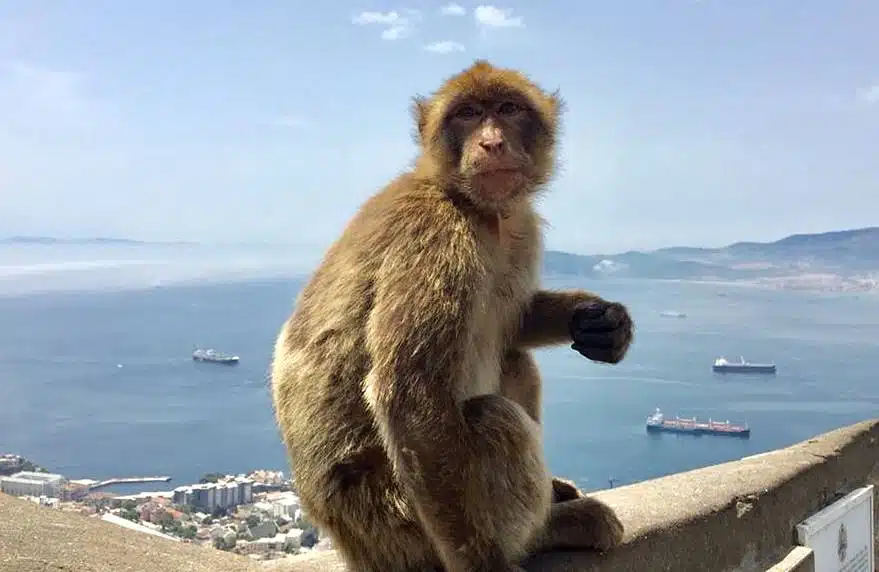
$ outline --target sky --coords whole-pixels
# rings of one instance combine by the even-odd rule
[[[559,89],[567,104],[558,175],[538,207],[549,222],[546,246],[576,252],[613,252],[676,245],[721,245],[740,240],[773,240],[789,234],[879,225],[879,3],[874,0],[737,0],[513,1],[495,4],[371,0],[214,2],[207,0],[0,0],[0,235],[121,236],[149,240],[187,240],[213,243],[273,242],[321,250],[335,238],[362,201],[407,167],[415,154],[409,108],[412,95],[431,93],[444,79],[480,58],[522,70],[547,89]]]

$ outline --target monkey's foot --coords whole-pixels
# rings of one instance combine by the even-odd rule
[[[623,525],[612,508],[598,499],[591,497],[585,497],[577,501],[573,501],[573,503],[583,502],[581,510],[584,518],[591,522],[591,527],[586,528],[591,531],[591,539],[589,545],[603,552],[611,549],[617,546],[622,542],[624,531]]]
[[[594,497],[583,496],[579,498],[553,504],[549,521],[544,533],[535,546],[535,552],[559,549],[594,549],[604,552],[611,550],[622,542],[624,527],[612,508]]]
[[[573,482],[569,480],[554,477],[552,478],[553,496],[552,502],[556,503],[568,501],[583,497],[583,495]]]

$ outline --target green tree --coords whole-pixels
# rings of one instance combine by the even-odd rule
[[[180,536],[185,539],[194,539],[196,536],[197,530],[195,526],[189,525],[191,526],[182,527],[179,533]]]
[[[260,523],[260,519],[257,515],[251,514],[245,520],[246,523],[249,528],[251,528],[255,527]]]
[[[308,529],[304,530],[300,536],[300,546],[308,548],[313,547],[318,541],[319,538],[317,529],[312,527]]]
[[[173,523],[173,518],[170,514],[166,513],[162,513],[156,517],[156,518],[153,522],[163,527],[164,528],[168,526],[172,521]]]
[[[218,506],[213,510],[212,515],[215,518],[221,518],[227,515],[227,512],[226,508]]]
[[[214,473],[207,473],[203,475],[199,481],[199,483],[203,484],[208,483],[215,483],[225,475],[221,473],[216,472]]]
[[[133,522],[139,522],[139,514],[136,510],[124,508],[120,510],[119,516],[125,519],[129,520]]]
[[[124,509],[135,510],[137,507],[137,503],[133,500],[129,499],[124,501],[123,502],[121,506]]]
[[[296,520],[295,525],[299,529],[306,530],[313,527],[313,526],[306,516],[302,514],[299,519]]]

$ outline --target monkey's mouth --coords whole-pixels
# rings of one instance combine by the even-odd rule
[[[522,170],[520,167],[507,164],[496,163],[494,164],[485,164],[477,166],[473,170],[473,176],[509,176],[517,174],[521,174]]]

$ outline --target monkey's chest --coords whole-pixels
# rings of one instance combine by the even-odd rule
[[[470,368],[471,374],[467,398],[479,395],[500,393],[501,379],[504,357],[517,333],[520,325],[522,312],[530,296],[530,287],[528,282],[511,282],[502,280],[495,284],[493,295],[489,301],[477,310],[476,328],[474,332]]]

